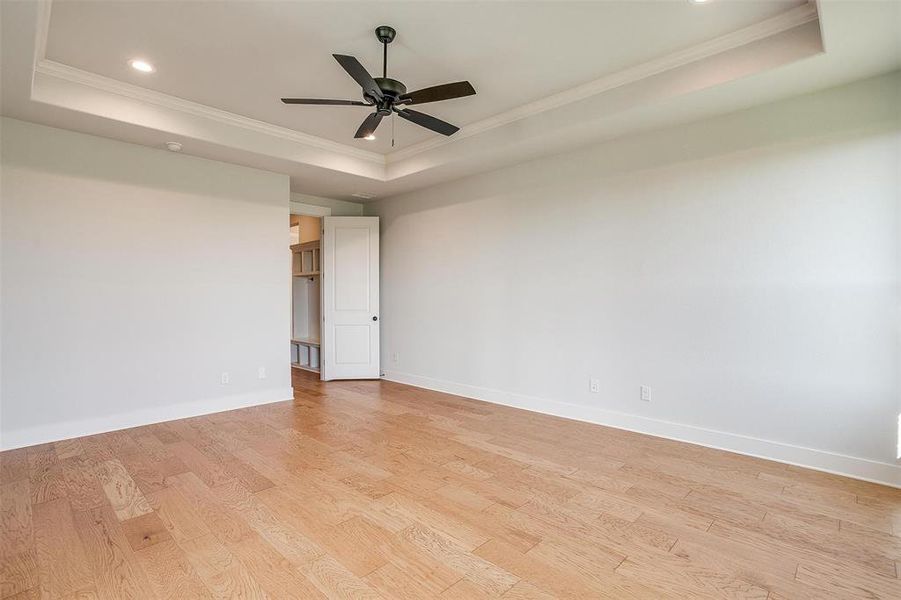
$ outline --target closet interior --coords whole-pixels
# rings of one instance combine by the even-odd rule
[[[291,362],[293,368],[316,372],[320,371],[321,310],[321,237],[322,225],[321,218],[291,214],[290,221],[291,236],[292,300]]]

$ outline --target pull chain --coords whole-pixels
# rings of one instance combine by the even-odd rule
[[[391,142],[392,149],[395,145],[395,121],[396,121],[394,112],[393,111],[391,116],[392,132],[392,144]]]

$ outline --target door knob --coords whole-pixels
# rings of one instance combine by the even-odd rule
[[[378,321],[378,317],[377,316],[373,316],[372,319],[372,321]]]

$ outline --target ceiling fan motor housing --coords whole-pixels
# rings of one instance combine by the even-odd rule
[[[406,93],[407,89],[403,83],[393,78],[381,77],[375,77],[374,79],[380,89],[384,95],[394,98]]]
[[[375,105],[380,113],[384,116],[390,115],[392,106],[396,104],[397,97],[406,93],[406,86],[399,81],[391,78],[380,77],[374,79],[384,96],[382,100],[380,100],[364,95],[364,98]]]

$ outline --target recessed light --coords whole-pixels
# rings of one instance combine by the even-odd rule
[[[361,193],[353,193],[352,196],[356,198],[363,199],[371,199],[375,197],[374,195],[375,194],[359,192]]]
[[[691,3],[696,4],[703,4],[708,2],[710,0],[689,0]]]
[[[170,141],[165,144],[168,150],[174,152],[180,152],[183,147],[181,143],[174,141]]]
[[[365,135],[364,139],[370,141],[372,141],[376,139],[376,138],[374,134],[370,134],[366,136]]]
[[[151,73],[155,70],[152,64],[146,61],[139,59],[134,59],[129,61],[130,66],[134,69],[141,72],[146,73]]]

